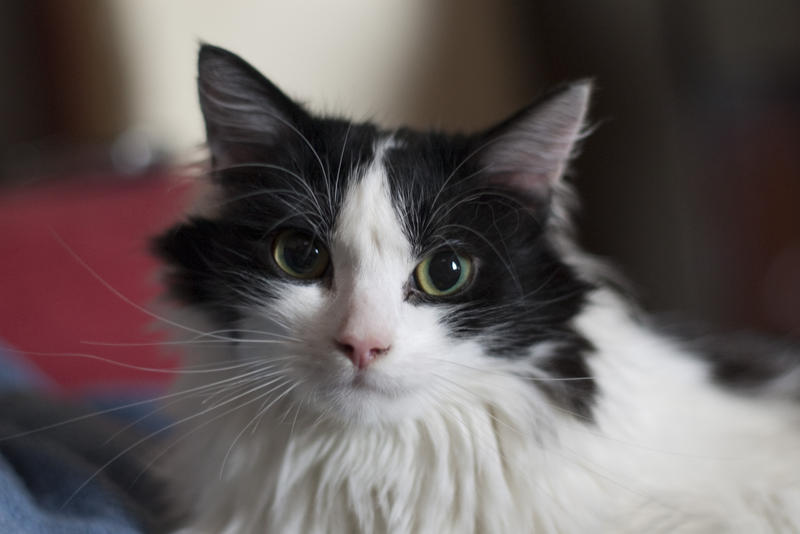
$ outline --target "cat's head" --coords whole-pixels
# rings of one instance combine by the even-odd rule
[[[173,295],[211,318],[217,327],[242,340],[231,347],[238,357],[264,359],[288,389],[287,397],[311,410],[340,420],[373,422],[419,414],[452,395],[483,395],[481,384],[502,375],[510,387],[527,380],[524,387],[537,387],[530,377],[586,377],[585,343],[570,325],[590,288],[561,257],[554,238],[559,223],[553,222],[562,176],[581,133],[590,91],[589,83],[571,84],[551,93],[495,127],[470,136],[404,130],[384,131],[371,124],[313,116],[241,59],[222,49],[203,45],[199,60],[199,93],[213,165],[212,180],[217,190],[213,214],[194,217],[171,229],[157,241],[157,251],[171,267],[169,282]],[[591,380],[543,382],[543,391],[572,411],[587,412],[594,392]]]

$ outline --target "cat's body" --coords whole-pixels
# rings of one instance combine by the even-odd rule
[[[599,269],[570,242],[566,218],[567,193],[560,179],[582,127],[590,88],[578,83],[551,95],[492,130],[469,137],[381,131],[371,126],[311,118],[241,60],[219,49],[203,47],[200,62],[200,92],[216,171],[217,209],[177,227],[160,239],[157,250],[172,265],[171,288],[190,310],[180,322],[202,335],[188,362],[233,367],[225,372],[187,374],[181,388],[199,393],[188,405],[191,433],[171,460],[176,493],[187,508],[185,532],[256,533],[683,532],[800,532],[800,380],[796,356],[751,353],[752,361],[780,362],[742,393],[719,383],[745,364],[723,358],[713,360],[654,331],[605,283]]]

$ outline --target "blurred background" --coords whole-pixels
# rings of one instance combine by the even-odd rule
[[[563,81],[591,76],[597,87],[591,116],[597,128],[576,162],[574,180],[584,204],[578,220],[581,240],[590,251],[610,259],[629,279],[646,308],[708,322],[724,329],[755,328],[796,337],[800,331],[800,6],[796,0],[608,0],[600,3],[575,0],[339,0],[274,1],[122,0],[5,0],[0,7],[0,339],[25,351],[58,382],[73,387],[129,375],[110,367],[92,371],[75,365],[76,361],[32,354],[45,351],[100,352],[86,340],[123,342],[160,339],[145,329],[152,318],[104,286],[105,282],[136,303],[145,304],[158,293],[146,247],[147,237],[167,225],[187,202],[187,187],[172,165],[196,159],[204,137],[194,84],[197,46],[202,40],[231,49],[258,67],[283,89],[315,110],[377,120],[383,124],[469,130],[487,126],[522,106],[546,88]],[[150,347],[102,347],[102,356],[153,365],[164,364]]]

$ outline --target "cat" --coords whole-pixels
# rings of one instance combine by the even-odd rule
[[[585,134],[591,82],[579,81],[556,89],[492,128],[468,136],[395,129],[310,114],[236,54],[205,44],[199,52],[199,95],[213,165],[211,203],[158,237],[153,248],[167,265],[166,280],[192,344],[180,389],[195,394],[185,404],[187,427],[167,455],[173,495],[186,511],[180,533],[626,533],[799,532],[800,523],[800,360],[791,347],[736,343],[726,351],[709,352],[660,332],[610,283],[606,268],[578,248],[568,218],[574,200],[563,175]]]

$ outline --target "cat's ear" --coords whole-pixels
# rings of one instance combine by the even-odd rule
[[[267,149],[277,146],[288,136],[294,135],[309,117],[304,110],[249,64],[238,56],[224,49],[203,43],[200,50],[198,61],[198,88],[201,107],[206,127],[207,139],[216,167],[252,162],[253,158]]]
[[[580,81],[561,88],[547,95],[487,132],[481,139],[483,146],[481,160],[491,183],[519,190],[535,198],[546,198],[561,178],[573,153],[577,142],[581,139],[591,91],[591,82]]]

